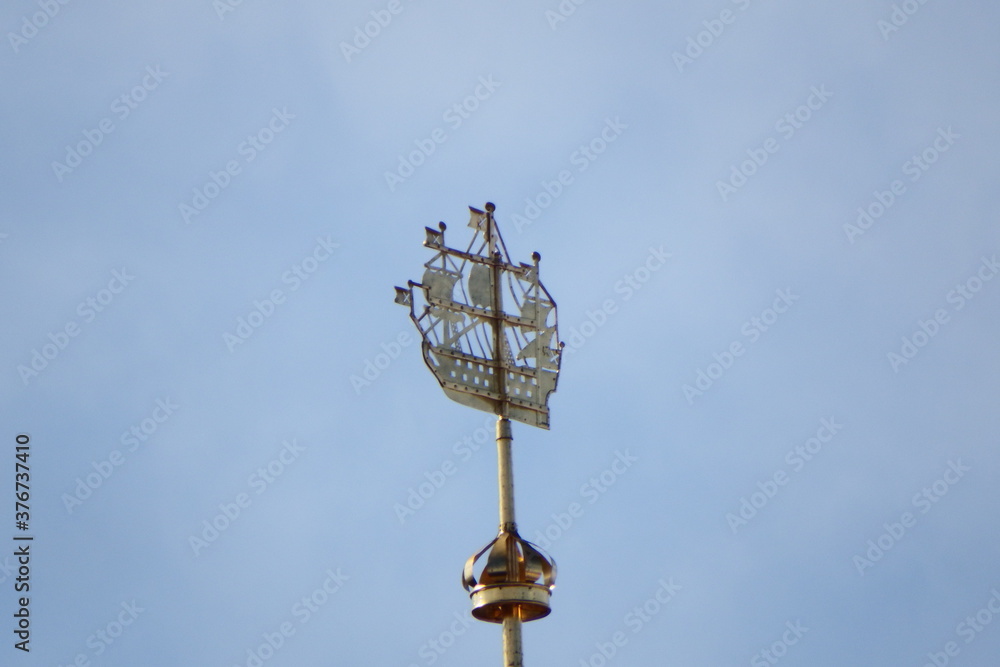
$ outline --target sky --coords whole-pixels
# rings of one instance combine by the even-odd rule
[[[514,261],[541,254],[540,277],[558,305],[559,337],[566,345],[549,430],[513,425],[518,529],[559,564],[551,615],[524,627],[525,665],[991,666],[1000,652],[998,334],[1000,233],[997,202],[1000,8],[990,2],[711,0],[682,3],[581,1],[436,3],[414,0],[282,3],[230,0],[148,3],[17,0],[0,8],[2,81],[0,263],[3,526],[0,532],[0,663],[6,665],[443,667],[500,663],[500,627],[474,620],[459,577],[465,560],[497,535],[497,498],[492,416],[448,400],[423,362],[417,332],[392,289],[422,276],[424,227],[446,221],[450,245],[469,244],[468,209],[490,203]],[[17,446],[27,447],[26,528],[16,525]],[[17,550],[27,544],[27,589],[19,592]],[[21,608],[27,608],[27,653],[15,646]]]

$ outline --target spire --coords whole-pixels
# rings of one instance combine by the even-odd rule
[[[493,540],[467,560],[461,579],[472,600],[472,615],[479,620],[502,624],[504,667],[522,667],[521,623],[542,618],[550,613],[550,597],[555,584],[556,568],[552,557],[519,536],[515,519],[511,420],[549,429],[548,396],[555,390],[560,368],[562,345],[558,339],[556,305],[539,279],[540,254],[533,252],[531,264],[511,262],[493,214],[496,207],[488,201],[482,210],[470,206],[470,227],[476,231],[466,251],[445,246],[445,224],[440,222],[438,231],[427,227],[424,245],[437,253],[426,263],[421,283],[409,281],[406,288],[396,287],[396,303],[409,307],[411,317],[423,339],[423,358],[448,397],[464,405],[496,414],[500,532]]]

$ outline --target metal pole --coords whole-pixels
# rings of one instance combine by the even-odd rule
[[[516,525],[514,503],[512,455],[512,432],[510,420],[504,416],[498,416],[496,428],[496,438],[498,454],[498,473],[500,530],[516,533]],[[502,635],[504,667],[523,667],[521,620],[518,607],[514,607],[503,619]],[[509,568],[515,568],[519,566],[514,540],[508,540],[507,564]],[[508,580],[515,581],[519,579],[518,572],[508,572]]]
[[[522,649],[521,620],[516,611],[514,615],[506,616],[503,620],[502,633],[503,631],[503,643],[504,667],[523,667],[523,653]]]
[[[500,530],[516,533],[512,454],[512,434],[511,423],[507,416],[506,385],[506,371],[503,327],[500,315],[502,311],[500,254],[498,249],[493,255],[493,303],[494,351],[497,361],[497,376],[500,380],[498,388],[502,396],[501,409],[496,426],[496,437],[498,457],[499,514]],[[504,667],[523,667],[521,620],[518,607],[514,607],[503,619],[502,632]],[[487,204],[487,243],[490,250],[494,250],[494,225],[492,204]],[[513,540],[508,540],[507,568],[518,568],[518,559]],[[508,580],[515,581],[520,579],[518,572],[508,572]]]
[[[510,420],[503,416],[498,416],[496,427],[496,437],[498,457],[499,514],[501,530],[516,532],[516,524],[514,500],[512,453],[512,433]]]

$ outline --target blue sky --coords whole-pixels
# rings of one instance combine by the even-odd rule
[[[489,416],[448,401],[423,363],[407,311],[393,303],[393,286],[421,276],[423,227],[448,222],[450,243],[468,243],[467,208],[492,201],[509,251],[520,262],[540,251],[542,279],[558,304],[561,338],[568,343],[549,431],[513,427],[518,521],[523,535],[547,547],[560,565],[551,617],[525,626],[526,663],[572,665],[988,665],[1000,651],[997,429],[1000,238],[996,200],[1000,52],[994,3],[733,1],[429,3],[412,0],[282,4],[261,2],[85,3],[17,0],[1,10],[3,205],[0,209],[4,470],[0,485],[12,506],[15,436],[31,437],[31,653],[13,649],[13,562],[0,558],[5,665],[462,665],[500,662],[499,627],[470,621],[461,565],[496,532],[495,458]]]

